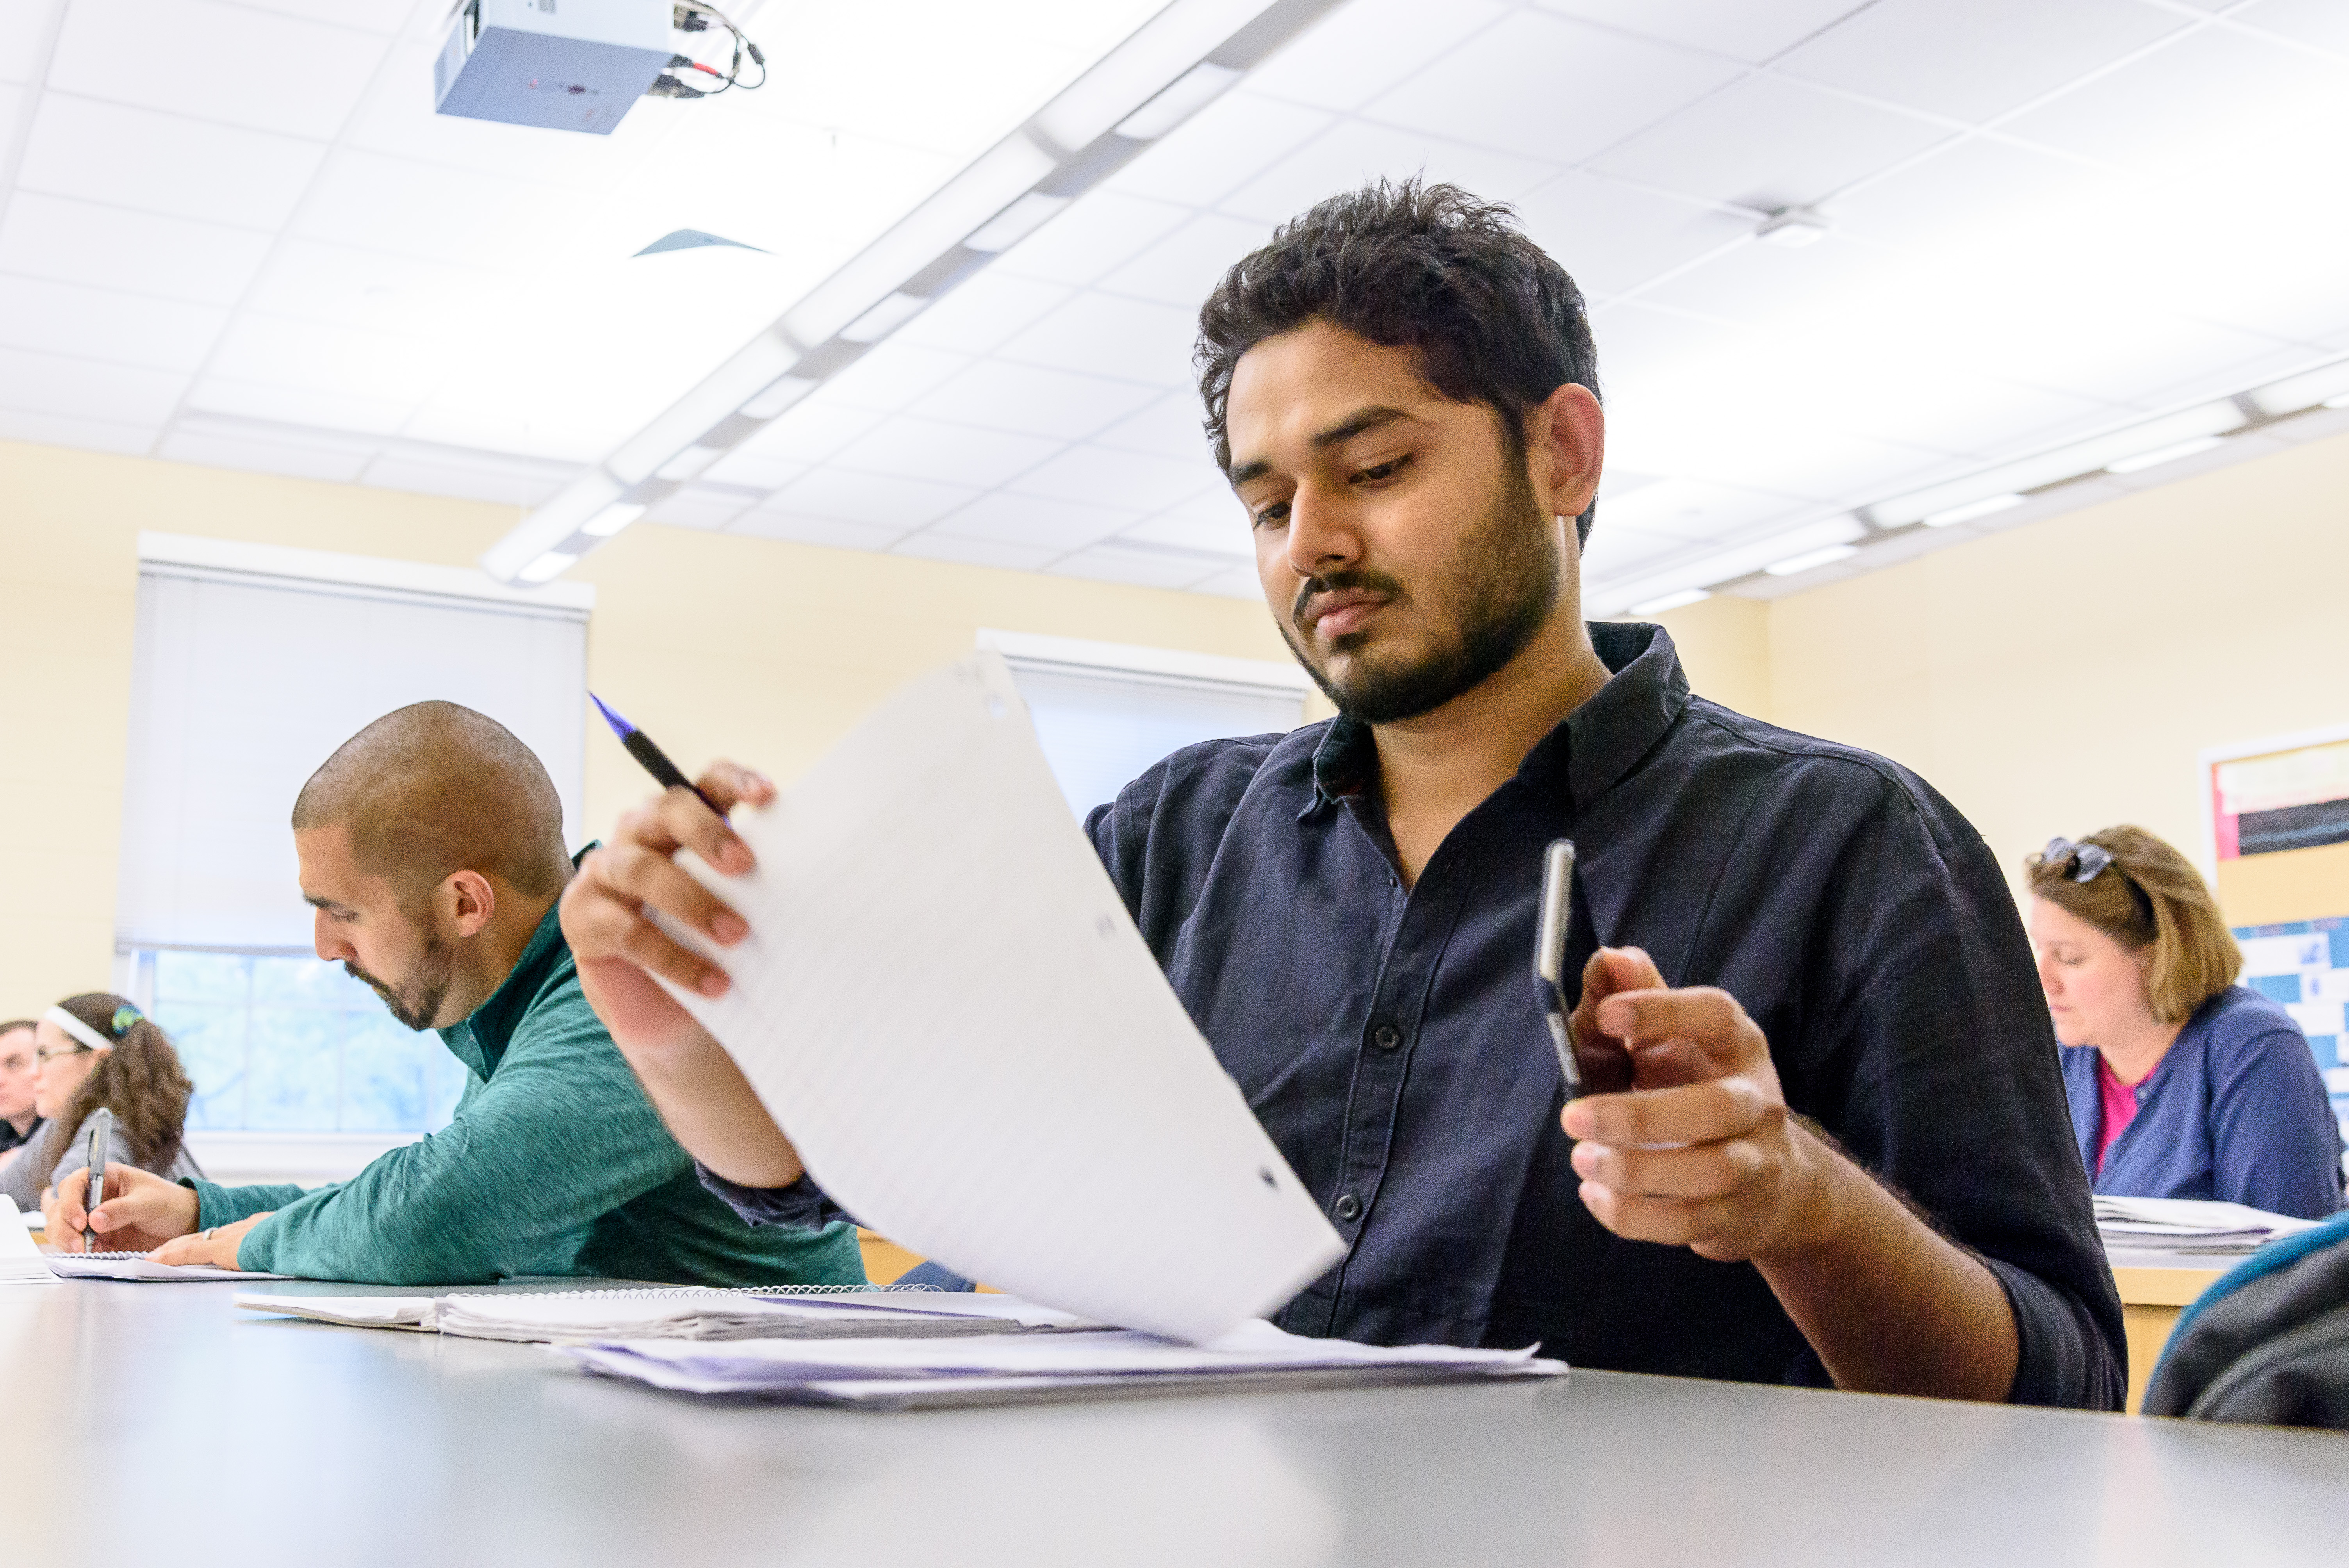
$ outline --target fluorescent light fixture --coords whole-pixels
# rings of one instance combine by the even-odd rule
[[[687,448],[656,470],[654,478],[666,480],[684,481],[696,477],[723,456],[727,449],[698,444]]]
[[[2009,492],[1992,496],[1958,505],[1926,516],[1920,520],[1925,526],[1937,528],[1961,523],[1998,513],[2023,505],[2025,498],[2022,494]]]
[[[872,343],[886,335],[923,309],[928,303],[926,298],[900,292],[888,295],[852,323],[839,331],[838,336],[849,342]]]
[[[541,505],[481,556],[480,565],[492,577],[510,582],[518,578],[523,567],[547,551],[573,538],[580,524],[622,497],[623,487],[601,468],[586,472]]]
[[[1762,242],[1782,248],[1791,249],[1806,247],[1826,237],[1833,227],[1826,219],[1808,208],[1794,207],[1780,210],[1771,214],[1755,231],[1755,237]]]
[[[2341,407],[2349,397],[2349,360],[2343,360],[2310,370],[2256,389],[2249,394],[2250,400],[2264,414],[2274,417],[2296,413],[2313,407]]]
[[[551,581],[577,562],[578,554],[549,551],[538,556],[515,574],[522,581],[536,583]]]
[[[647,509],[643,503],[621,503],[608,507],[581,525],[580,531],[595,538],[608,538],[616,534],[641,517]]]
[[[1762,569],[1770,576],[1789,576],[1850,558],[1857,553],[1857,544],[1839,543],[1826,546],[1774,562]]]
[[[2005,498],[2105,470],[2109,465],[2198,438],[2227,435],[2244,425],[2248,416],[2230,399],[2222,399],[2112,431],[1878,503],[1868,509],[1880,526],[1895,527],[1922,521],[1930,523],[1965,521],[1955,514],[1974,502],[2000,501],[1992,511],[2003,509]]]
[[[1116,134],[1129,139],[1147,141],[1160,138],[1221,95],[1244,74],[1239,70],[1203,61],[1156,95],[1140,108],[1115,126]]]
[[[1709,599],[1712,595],[1709,590],[1699,588],[1688,588],[1672,593],[1630,606],[1630,613],[1636,615],[1658,614],[1691,605]]]
[[[965,249],[991,255],[1007,250],[1063,210],[1072,199],[1030,191],[963,240]]]
[[[1037,127],[1063,151],[1078,151],[1125,119],[1268,7],[1269,0],[1175,0],[1059,95],[1035,119]]]
[[[744,418],[762,421],[772,419],[794,406],[820,385],[819,381],[807,377],[787,375],[779,378],[743,404],[739,411]]]
[[[2114,461],[2106,466],[2106,472],[2116,475],[2127,474],[2213,449],[2224,444],[2224,437],[2205,436],[2191,438]]]

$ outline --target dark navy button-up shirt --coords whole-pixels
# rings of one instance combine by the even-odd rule
[[[1371,733],[1342,717],[1283,735],[1211,742],[1177,751],[1091,815],[1086,829],[1171,983],[1295,1171],[1350,1245],[1344,1259],[1278,1315],[1290,1331],[1383,1343],[1530,1344],[1585,1367],[1820,1384],[1826,1371],[1754,1268],[1611,1235],[1582,1206],[1560,1125],[1560,1075],[1529,975],[1542,851],[1556,837],[1577,841],[1580,903],[1599,941],[1644,947],[1671,985],[1718,985],[1736,995],[1767,1035],[1787,1100],[1994,1270],[2017,1314],[2019,1401],[2118,1408],[2122,1320],[2067,1122],[2052,1030],[2013,903],[1985,846],[1958,813],[1913,775],[1878,757],[1777,729],[1692,696],[1669,637],[1656,626],[1593,624],[1592,638],[1614,677],[1529,753],[1516,775],[1457,824],[1406,891],[1383,819]],[[809,1193],[751,1194],[712,1181],[747,1214],[797,1215]]]
[[[2224,1200],[2299,1218],[2328,1218],[2343,1206],[2342,1140],[2323,1081],[2305,1037],[2282,1007],[2242,986],[2231,986],[2199,1006],[2152,1073],[2134,1088],[2138,1109],[2112,1146],[2094,1183],[2095,1192],[2124,1196]],[[2063,1067],[2074,1129],[2084,1164],[2091,1163],[2104,1127],[2095,1047],[2064,1049]]]

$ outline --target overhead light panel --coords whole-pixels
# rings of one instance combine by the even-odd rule
[[[1847,559],[1858,553],[1857,545],[1848,543],[1828,545],[1774,562],[1762,569],[1770,576],[1790,576]]]
[[[2262,413],[2274,417],[2295,413],[2315,407],[2335,407],[2344,406],[2344,399],[2349,399],[2349,360],[2343,360],[2307,371],[2256,389],[2247,396]]]
[[[794,406],[822,384],[813,378],[787,375],[781,377],[741,405],[739,413],[745,418],[761,422],[772,419]]]
[[[887,335],[926,306],[929,301],[919,296],[899,292],[886,297],[839,332],[839,336],[850,342],[869,344]]]
[[[1217,98],[1243,74],[1236,69],[1204,61],[1164,88],[1142,108],[1115,126],[1116,134],[1130,139],[1146,141],[1157,139]]]
[[[1990,513],[2017,502],[2009,500],[2054,484],[2106,471],[2111,465],[2206,437],[2222,437],[2242,428],[2249,417],[2230,398],[2199,406],[2106,433],[1877,503],[1867,509],[1879,525],[1893,527],[1921,521],[1937,526]],[[1986,511],[1968,512],[1967,507],[1985,503]]]
[[[1071,198],[1032,191],[1026,193],[967,237],[963,242],[965,249],[987,254],[994,254],[1009,249],[1068,206]]]
[[[2205,436],[2191,438],[2149,451],[2116,460],[2106,465],[2106,471],[2116,475],[2124,475],[2161,465],[2218,448],[2224,443],[2224,437]]]
[[[1630,613],[1636,615],[1659,614],[1701,603],[1712,597],[1710,591],[1702,588],[1690,588],[1669,593],[1630,606]]]
[[[532,561],[515,574],[521,581],[536,583],[549,582],[574,564],[580,557],[574,553],[549,552],[542,554]]]
[[[2008,492],[1987,497],[1931,513],[1920,520],[1925,526],[1936,528],[1960,524],[2022,506],[2025,498],[2019,493]]]
[[[616,534],[643,516],[647,507],[640,503],[620,503],[606,508],[581,526],[581,532],[597,539],[607,539]]]

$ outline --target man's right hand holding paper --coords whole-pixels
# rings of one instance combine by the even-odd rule
[[[746,922],[674,862],[677,851],[689,848],[722,873],[740,875],[756,863],[749,846],[692,791],[676,787],[623,817],[610,843],[588,855],[563,895],[560,918],[589,1003],[605,1024],[674,1137],[712,1173],[745,1187],[771,1189],[792,1185],[804,1171],[797,1153],[719,1043],[653,977],[714,997],[730,984],[720,968],[679,944],[656,925],[650,913],[698,932],[717,946],[731,946],[749,934]],[[763,806],[774,798],[773,783],[750,769],[720,761],[696,781],[702,796],[730,810],[737,805]]]

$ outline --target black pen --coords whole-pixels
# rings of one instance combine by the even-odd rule
[[[85,1187],[85,1222],[82,1233],[85,1253],[95,1251],[94,1238],[88,1222],[88,1213],[102,1203],[113,1124],[112,1112],[102,1106],[90,1118],[91,1129],[86,1161],[88,1177]]]
[[[723,820],[727,813],[700,791],[647,736],[591,692],[591,698],[627,751],[664,789],[682,787],[690,790]]]

